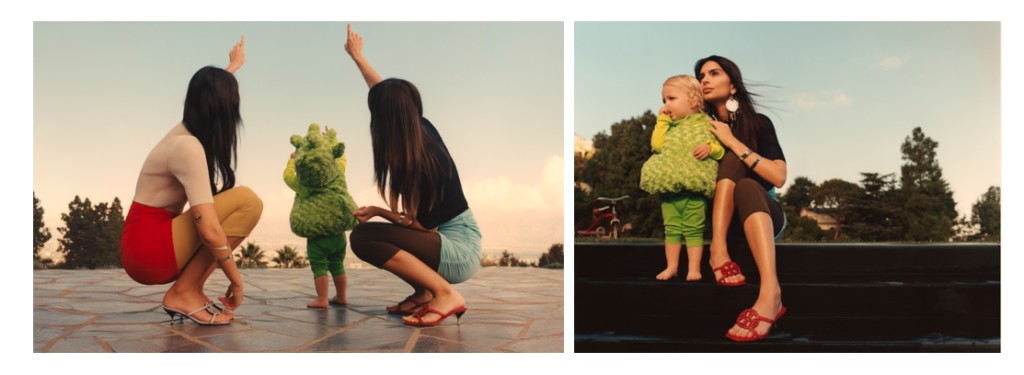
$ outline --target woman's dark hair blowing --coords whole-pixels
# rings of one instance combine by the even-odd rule
[[[183,123],[187,130],[200,141],[205,151],[211,190],[214,195],[234,187],[235,181],[233,161],[237,166],[237,156],[238,130],[241,126],[242,121],[239,110],[240,100],[237,82],[233,74],[219,68],[208,66],[197,71],[190,80],[184,106]],[[222,187],[218,192],[215,182],[215,172],[219,172]]]
[[[764,128],[761,117],[756,111],[754,97],[759,95],[748,91],[738,66],[729,59],[715,55],[698,60],[694,68],[695,75],[700,82],[704,79],[701,70],[708,61],[715,61],[729,78],[736,92],[733,96],[739,103],[735,121],[731,125],[733,134],[738,140],[753,150],[758,151],[757,139]],[[714,114],[717,118],[718,111],[712,103],[705,101],[705,113]],[[719,119],[727,122],[728,119]]]
[[[401,79],[391,78],[374,85],[370,90],[368,96],[368,103],[371,115],[370,130],[373,150],[374,166],[374,177],[380,196],[386,200],[392,211],[397,211],[397,203],[401,199],[401,210],[411,217],[415,217],[422,197],[429,199],[429,208],[440,202],[435,202],[436,193],[440,186],[440,164],[430,148],[435,147],[444,151],[438,142],[428,133],[422,130],[420,122],[423,112],[421,99],[418,91],[412,83]]]

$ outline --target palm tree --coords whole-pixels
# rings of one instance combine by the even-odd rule
[[[280,268],[291,268],[295,265],[296,261],[300,258],[296,250],[288,246],[284,246],[283,248],[277,251],[277,256],[272,259]]]
[[[258,268],[267,266],[267,262],[263,261],[264,253],[259,246],[251,242],[247,242],[245,247],[241,249],[238,260],[236,258],[236,265],[241,268]]]

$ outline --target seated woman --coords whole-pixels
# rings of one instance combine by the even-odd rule
[[[414,293],[397,305],[387,309],[391,313],[415,313],[402,319],[409,325],[435,325],[454,313],[458,320],[466,310],[465,299],[450,285],[468,280],[479,268],[481,253],[481,235],[464,195],[455,163],[436,128],[425,118],[418,90],[409,82],[399,79],[382,80],[361,54],[362,38],[349,27],[346,50],[355,61],[370,89],[368,102],[371,115],[370,130],[373,148],[375,179],[379,193],[388,203],[389,208],[361,207],[354,214],[360,223],[351,233],[350,242],[355,255],[366,262],[394,273],[414,288]],[[366,223],[375,216],[380,216],[392,223]]]
[[[710,263],[720,284],[733,286],[745,284],[745,279],[738,267],[729,257],[726,244],[727,237],[745,238],[758,268],[761,280],[759,296],[752,308],[744,310],[726,336],[737,341],[751,341],[763,339],[770,331],[772,326],[787,310],[782,306],[780,285],[777,278],[774,239],[785,227],[785,217],[773,190],[786,182],[787,171],[786,159],[772,123],[767,117],[756,112],[752,95],[746,88],[739,69],[732,61],[720,56],[711,56],[697,61],[694,70],[701,82],[707,112],[728,123],[710,121],[715,127],[711,129],[728,151],[720,164],[712,212],[713,239],[710,248]]]
[[[235,179],[231,160],[236,157],[237,131],[241,125],[238,85],[233,73],[244,64],[244,37],[229,53],[230,63],[226,69],[205,67],[196,72],[190,81],[185,99],[183,119],[160,140],[145,159],[137,183],[135,194],[124,224],[121,242],[121,258],[126,273],[137,282],[148,285],[174,283],[163,298],[164,310],[173,318],[179,313],[200,324],[228,324],[233,317],[233,312],[243,301],[243,282],[231,255],[233,248],[249,235],[259,220],[263,209],[262,201],[248,187],[234,187]],[[224,303],[226,310],[212,303],[203,291],[204,284],[219,264],[230,282],[225,297],[218,298]],[[190,203],[190,210],[181,213],[186,202]],[[215,183],[216,174],[220,177],[220,189]]]

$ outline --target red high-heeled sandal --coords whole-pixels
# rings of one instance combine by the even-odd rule
[[[421,303],[411,298],[411,295],[402,301],[396,306],[400,307],[396,310],[387,312],[390,314],[398,314],[413,313],[417,311],[427,303]],[[401,304],[406,302],[410,302],[414,304],[414,307],[404,310],[400,308]]]
[[[461,317],[468,309],[463,306],[454,309],[445,314],[433,309],[429,308],[429,303],[426,303],[417,310],[413,316],[417,319],[417,322],[404,321],[406,325],[426,326],[431,326],[439,324],[445,319],[453,314],[457,316],[458,325],[461,325]],[[436,321],[429,323],[423,323],[422,317],[426,314],[432,312],[441,316],[441,318]]]
[[[722,276],[716,280],[717,284],[725,286],[739,286],[747,284],[744,279],[738,282],[731,283],[723,282],[726,277],[738,275],[742,275],[739,267],[736,263],[731,261],[728,261],[718,267],[713,269],[713,271],[722,271]]]
[[[754,337],[740,337],[727,333],[726,336],[735,341],[756,341],[765,338],[770,332],[772,327],[782,315],[786,312],[786,308],[782,306],[782,308],[774,320],[762,317],[758,314],[756,310],[750,309],[744,310],[738,317],[736,323],[739,327],[747,329],[753,333]],[[766,332],[764,336],[760,336],[755,329],[761,321],[767,322],[771,324]]]

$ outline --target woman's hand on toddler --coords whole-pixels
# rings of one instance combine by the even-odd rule
[[[711,147],[707,144],[701,144],[695,148],[693,154],[697,159],[702,160],[706,158],[710,155]]]
[[[379,208],[375,206],[366,207],[368,206],[362,206],[352,213],[356,218],[359,223],[362,224],[366,222],[375,216],[377,216],[376,211]]]

